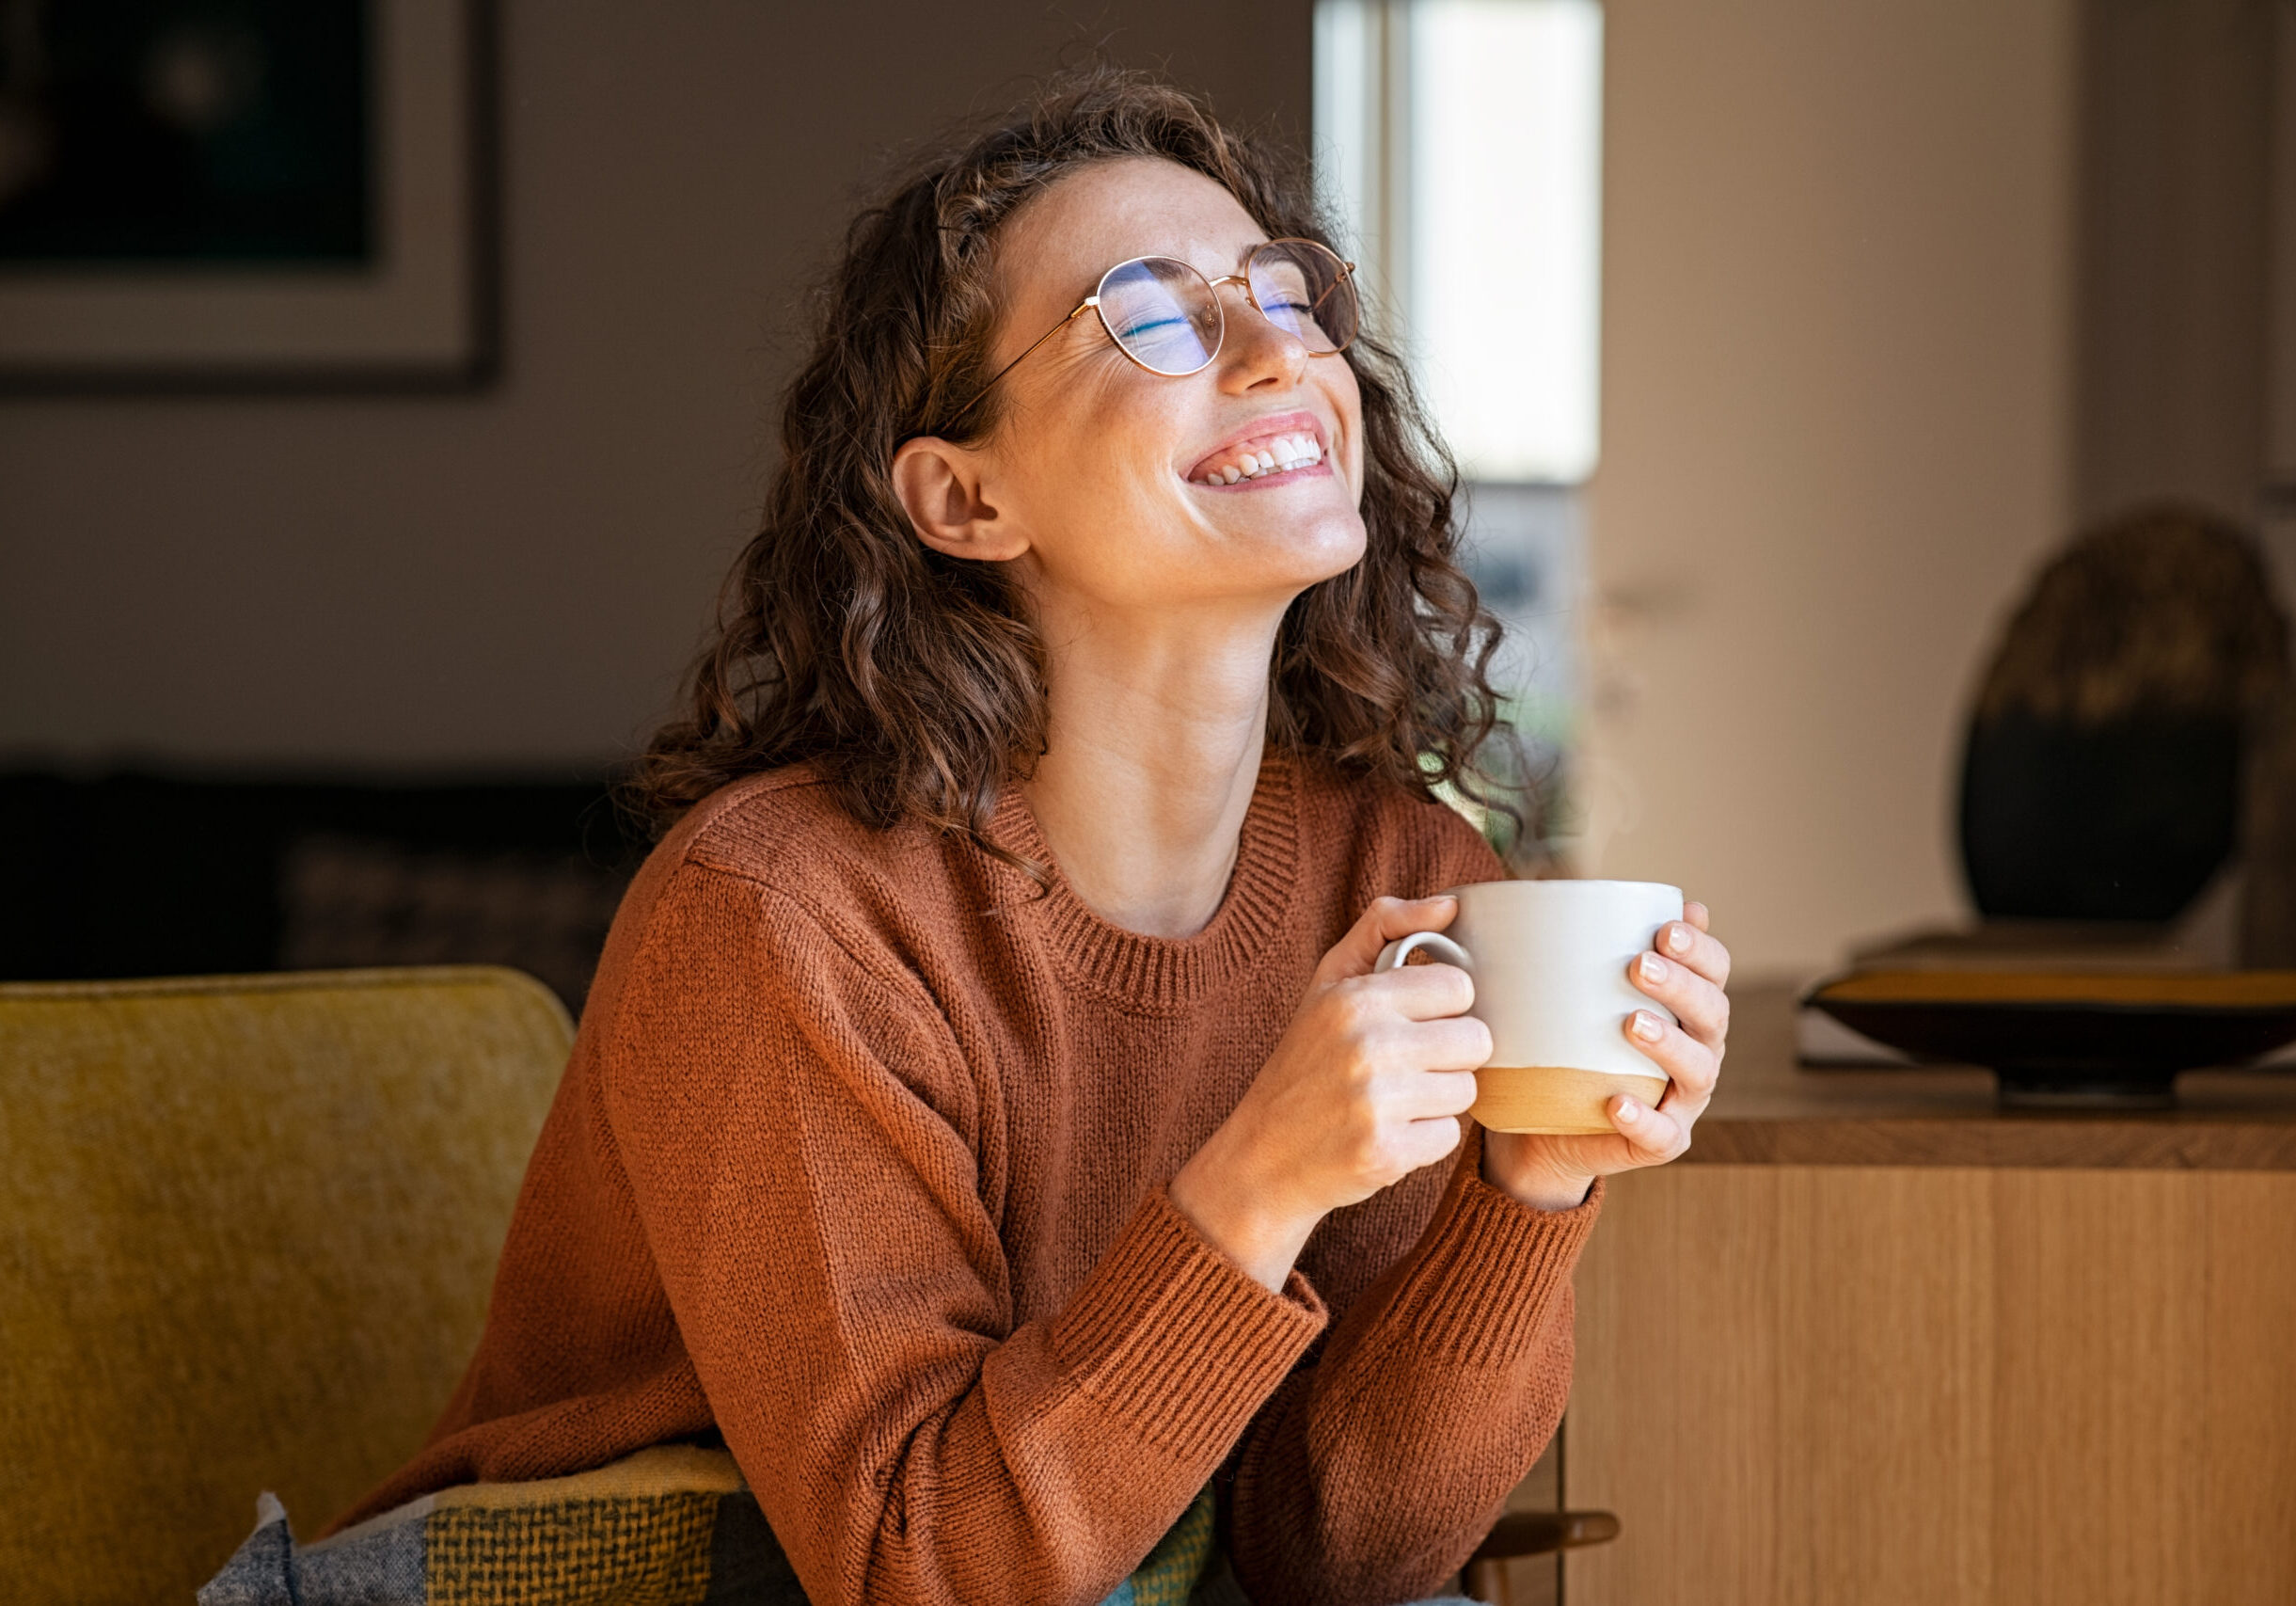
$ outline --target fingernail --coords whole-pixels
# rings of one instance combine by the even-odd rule
[[[1664,1027],[1655,1014],[1646,1010],[1637,1010],[1633,1018],[1632,1028],[1634,1035],[1644,1042],[1655,1042],[1660,1039]]]
[[[1630,1124],[1639,1120],[1640,1113],[1639,1105],[1631,1098],[1623,1100],[1618,1114],[1619,1122]]]
[[[1665,979],[1667,973],[1667,964],[1655,953],[1646,952],[1640,958],[1640,975],[1645,981],[1656,983]]]
[[[1686,954],[1691,946],[1691,932],[1686,924],[1677,923],[1671,928],[1668,938],[1668,947],[1676,954]]]

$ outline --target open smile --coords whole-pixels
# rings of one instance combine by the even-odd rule
[[[1311,414],[1301,412],[1259,421],[1250,431],[1220,446],[1192,468],[1185,476],[1191,484],[1208,488],[1227,489],[1261,488],[1330,474],[1327,447],[1320,421]]]

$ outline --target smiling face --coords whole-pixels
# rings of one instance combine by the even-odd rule
[[[1017,562],[1039,611],[1099,613],[1236,603],[1277,612],[1303,589],[1349,568],[1363,556],[1361,415],[1356,383],[1343,357],[1315,356],[1255,310],[1239,284],[1220,286],[1227,335],[1215,360],[1196,374],[1174,378],[1147,371],[1125,356],[1092,311],[1072,320],[998,382],[1002,413],[990,437],[968,449],[931,439],[909,441],[895,461],[895,483],[923,540],[956,556]],[[989,371],[1011,361],[1089,294],[1111,265],[1142,254],[1177,257],[1213,280],[1241,271],[1247,252],[1267,238],[1233,197],[1211,179],[1168,161],[1127,157],[1068,174],[1010,219],[999,243],[997,266],[1005,310]]]

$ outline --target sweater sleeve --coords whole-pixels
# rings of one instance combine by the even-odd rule
[[[1098,1601],[1123,1579],[1175,1522],[1324,1324],[1323,1309],[1302,1279],[1271,1294],[1213,1250],[1158,1193],[1147,1199],[1066,1307],[1049,1318],[1013,1325],[1012,1280],[981,1185],[978,1135],[997,1118],[922,984],[892,963],[863,964],[811,912],[743,877],[689,864],[657,903],[617,1005],[599,1097],[682,1337],[717,1421],[811,1599],[819,1602]]]
[[[1465,1143],[1441,1202],[1417,1245],[1335,1323],[1321,1362],[1302,1368],[1280,1389],[1243,1439],[1233,1485],[1230,1551],[1239,1577],[1257,1606],[1378,1605],[1432,1595],[1479,1544],[1507,1498],[1552,1437],[1567,1401],[1573,1357],[1571,1273],[1600,1207],[1601,1181],[1576,1210],[1550,1214],[1531,1210],[1481,1181],[1480,1129]]]

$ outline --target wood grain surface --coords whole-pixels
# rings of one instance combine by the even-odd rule
[[[2105,972],[1921,969],[1863,971],[1826,985],[1820,995],[1850,1001],[1954,1003],[2085,1003],[2199,1008],[2280,1008],[2296,1001],[2296,970]]]
[[[1859,1602],[1861,1606],[2147,1602],[2224,1605],[2296,1601],[2296,1176],[2279,1173],[1771,1166],[1671,1168],[1617,1179],[1578,1277],[1580,1325],[1564,1502],[1616,1511],[1623,1537],[1563,1562],[1571,1606]]]
[[[1979,1069],[1814,1071],[1796,1064],[1793,1032],[1796,989],[1787,982],[1734,985],[1731,1045],[1712,1105],[1698,1126],[1687,1164],[2296,1171],[2296,1073],[2193,1072],[2177,1079],[2178,1108],[2161,1112],[2003,1111],[1997,1107],[1992,1073]]]

